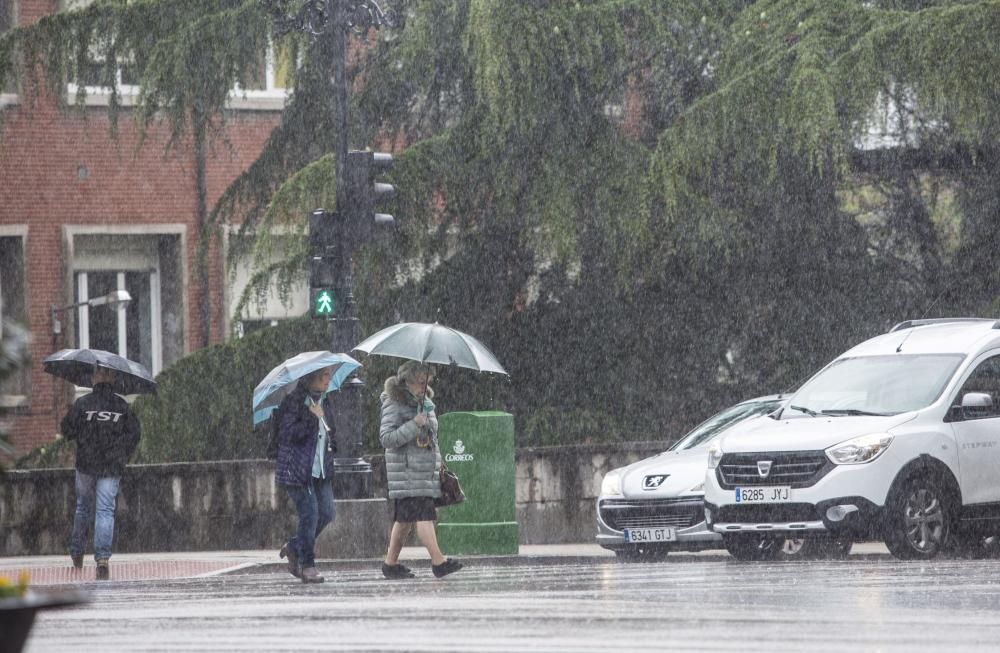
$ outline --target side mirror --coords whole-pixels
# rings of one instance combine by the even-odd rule
[[[986,393],[971,392],[963,395],[961,405],[963,419],[974,419],[996,415],[993,408],[993,400],[990,394]]]

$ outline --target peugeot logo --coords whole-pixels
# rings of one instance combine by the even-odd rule
[[[769,476],[772,466],[773,461],[767,460],[757,461],[757,467],[758,473],[761,478],[766,478]]]
[[[643,489],[650,490],[659,488],[669,475],[670,474],[664,474],[662,475],[653,475],[645,476],[643,482]]]

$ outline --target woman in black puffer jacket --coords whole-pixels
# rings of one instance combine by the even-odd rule
[[[435,529],[436,511],[433,500],[441,494],[439,476],[441,461],[437,438],[438,424],[431,399],[433,392],[427,383],[432,379],[431,367],[414,361],[409,361],[400,367],[397,375],[386,380],[381,398],[380,443],[384,446],[389,498],[394,501],[394,517],[389,546],[382,569],[386,578],[412,578],[414,574],[397,560],[402,547],[415,523],[418,536],[430,554],[434,576],[440,578],[462,568],[462,564],[443,555],[438,546]]]
[[[278,419],[278,446],[275,481],[285,489],[295,504],[298,516],[298,531],[281,549],[279,556],[288,559],[289,572],[298,577],[305,583],[320,583],[325,580],[316,570],[314,549],[316,538],[335,517],[334,495],[331,482],[335,458],[334,424],[329,402],[325,396],[332,374],[332,368],[328,367],[316,371],[302,378],[295,389],[283,399],[273,419]]]

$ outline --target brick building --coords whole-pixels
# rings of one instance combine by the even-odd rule
[[[138,150],[138,133],[126,109],[119,118],[119,138],[110,137],[106,93],[97,86],[89,90],[86,110],[60,111],[55,98],[43,96],[29,103],[10,87],[0,94],[0,309],[3,316],[24,325],[32,336],[30,369],[0,386],[0,415],[16,449],[22,453],[52,440],[72,395],[72,387],[42,372],[41,360],[62,347],[92,347],[118,352],[143,363],[155,374],[201,345],[200,305],[208,303],[210,342],[221,342],[229,331],[228,316],[248,271],[238,272],[233,283],[226,274],[223,259],[231,230],[225,229],[209,251],[209,296],[203,296],[193,273],[197,246],[195,166],[193,148],[184,146],[165,154],[167,127],[155,124]],[[210,208],[229,184],[257,158],[270,132],[278,123],[286,95],[267,53],[262,53],[262,72],[256,89],[234,92],[227,117],[226,142],[212,141],[207,160],[207,201]],[[51,12],[90,0],[0,0],[0,33],[13,25],[31,24]],[[124,310],[88,306],[54,310],[117,290],[126,289],[133,299]],[[262,321],[303,312],[304,306],[285,307],[274,301],[257,316]],[[122,78],[123,105],[137,89]],[[69,81],[63,86],[71,101],[77,88]]]

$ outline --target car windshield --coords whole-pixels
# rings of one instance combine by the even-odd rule
[[[670,447],[668,451],[677,451],[689,449],[705,444],[730,427],[741,421],[756,416],[766,414],[776,409],[780,403],[779,399],[759,401],[748,401],[729,408],[714,415],[696,427],[680,440]]]
[[[964,356],[919,354],[915,355],[895,355],[860,357],[837,360],[808,382],[792,397],[782,417],[824,414],[841,415],[890,415],[922,409],[935,401],[941,394]]]

